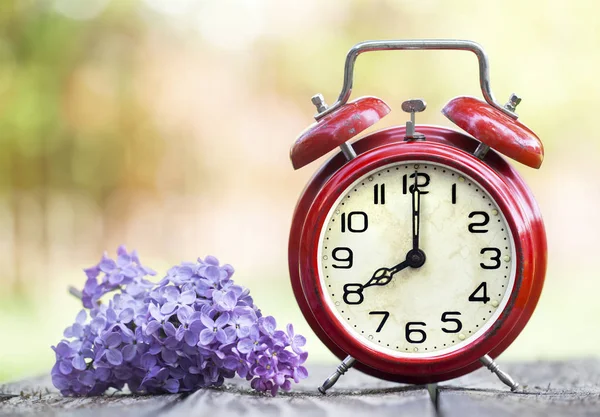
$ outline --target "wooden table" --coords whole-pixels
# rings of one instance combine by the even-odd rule
[[[316,416],[336,415],[341,417],[359,415],[375,417],[392,416],[507,416],[600,416],[600,360],[590,359],[564,362],[499,363],[523,386],[520,392],[512,393],[488,371],[482,369],[465,377],[440,384],[437,389],[438,407],[433,403],[426,387],[402,385],[378,380],[354,370],[349,371],[325,397],[315,389],[331,372],[335,366],[309,366],[310,378],[294,386],[292,393],[284,393],[273,398],[251,392],[246,381],[232,380],[220,389],[205,389],[186,395],[136,396],[120,393],[108,396],[85,398],[64,398],[52,387],[49,375],[0,386],[0,416],[17,415],[94,416],[208,416],[212,417],[235,416],[293,416],[297,415]]]

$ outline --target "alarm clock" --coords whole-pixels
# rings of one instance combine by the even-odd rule
[[[461,376],[485,365],[514,391],[519,384],[499,368],[495,360],[517,337],[531,317],[542,291],[547,261],[546,235],[540,211],[529,188],[507,158],[536,169],[542,165],[544,151],[540,139],[516,118],[515,108],[522,99],[513,94],[505,105],[497,104],[490,87],[488,58],[480,45],[474,42],[454,40],[397,40],[393,41],[369,41],[357,44],[347,53],[342,91],[334,104],[328,107],[320,93],[311,99],[317,108],[316,121],[299,135],[291,148],[290,157],[294,169],[299,169],[339,147],[338,151],[318,169],[301,194],[293,216],[289,242],[289,268],[294,295],[311,329],[342,362],[319,389],[323,394],[351,367],[378,378],[404,383],[431,384]],[[360,53],[387,50],[461,50],[473,52],[478,59],[480,87],[484,98],[454,97],[441,112],[462,130],[415,124],[416,114],[426,110],[426,102],[420,99],[406,100],[400,108],[411,116],[404,126],[396,126],[366,135],[351,144],[350,140],[388,114],[391,108],[378,97],[362,97],[350,102],[355,61]]]

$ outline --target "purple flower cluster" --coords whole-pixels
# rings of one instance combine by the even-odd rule
[[[126,385],[134,393],[172,393],[193,391],[201,387],[218,386],[236,374],[250,381],[252,388],[276,395],[279,389],[290,390],[292,380],[296,382],[308,376],[303,366],[308,354],[302,349],[306,342],[303,336],[295,334],[291,323],[285,331],[277,330],[274,317],[264,317],[254,304],[248,290],[234,283],[231,277],[234,271],[230,265],[219,265],[219,261],[211,255],[194,263],[183,263],[170,269],[166,277],[155,285],[145,278],[156,273],[141,264],[136,252],[128,253],[124,247],[119,247],[116,261],[104,256],[98,265],[85,270],[87,278],[82,294],[83,305],[89,312],[89,319],[85,309],[78,314],[75,323],[64,331],[64,339],[55,346],[56,363],[51,371],[53,384],[65,395],[100,395],[110,388],[121,389]],[[104,301],[105,295],[114,292],[111,299]]]

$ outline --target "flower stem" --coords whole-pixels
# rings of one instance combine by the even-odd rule
[[[80,300],[82,299],[82,292],[74,287],[73,286],[69,286],[68,289],[68,291],[71,295]]]

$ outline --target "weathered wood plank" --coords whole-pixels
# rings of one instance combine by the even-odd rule
[[[52,387],[48,376],[0,386],[0,416],[15,415],[80,416],[169,416],[219,416],[258,415],[263,416],[326,415],[431,416],[436,415],[425,387],[408,386],[375,379],[351,369],[325,397],[315,390],[332,370],[334,366],[312,366],[308,380],[296,385],[291,393],[283,393],[275,398],[257,394],[250,390],[246,381],[234,380],[219,389],[205,389],[189,395],[137,396],[120,393],[114,395],[91,398],[64,398]],[[600,415],[600,361],[592,359],[564,362],[501,363],[502,367],[521,383],[523,390],[513,394],[488,371],[483,369],[464,377],[441,384],[438,392],[440,411],[444,417],[462,416],[551,415],[579,416]]]
[[[139,396],[123,393],[98,397],[84,397],[80,398],[64,397],[52,386],[50,375],[8,384],[0,386],[0,393],[4,394],[0,399],[0,416],[24,415],[65,416],[111,416],[115,415],[124,416],[157,415],[157,410],[168,409],[181,395],[145,396]]]
[[[600,360],[589,359],[565,362],[552,362],[508,363],[501,366],[521,383],[522,389],[516,393],[512,393],[486,370],[480,370],[472,374],[444,384],[440,387],[439,396],[440,411],[444,417],[476,415],[497,416],[577,416],[600,415]]]
[[[371,416],[375,414],[379,417],[392,416],[396,417],[409,416],[434,416],[435,412],[431,404],[427,390],[422,387],[402,385],[376,379],[352,370],[340,379],[336,386],[324,396],[318,392],[317,388],[335,367],[311,367],[309,378],[298,385],[289,393],[283,393],[274,398],[267,397],[253,393],[244,385],[228,385],[224,390],[198,391],[173,407],[164,414],[169,417],[186,416],[192,417],[209,415],[222,416],[294,416],[298,415],[323,416],[334,415]]]

